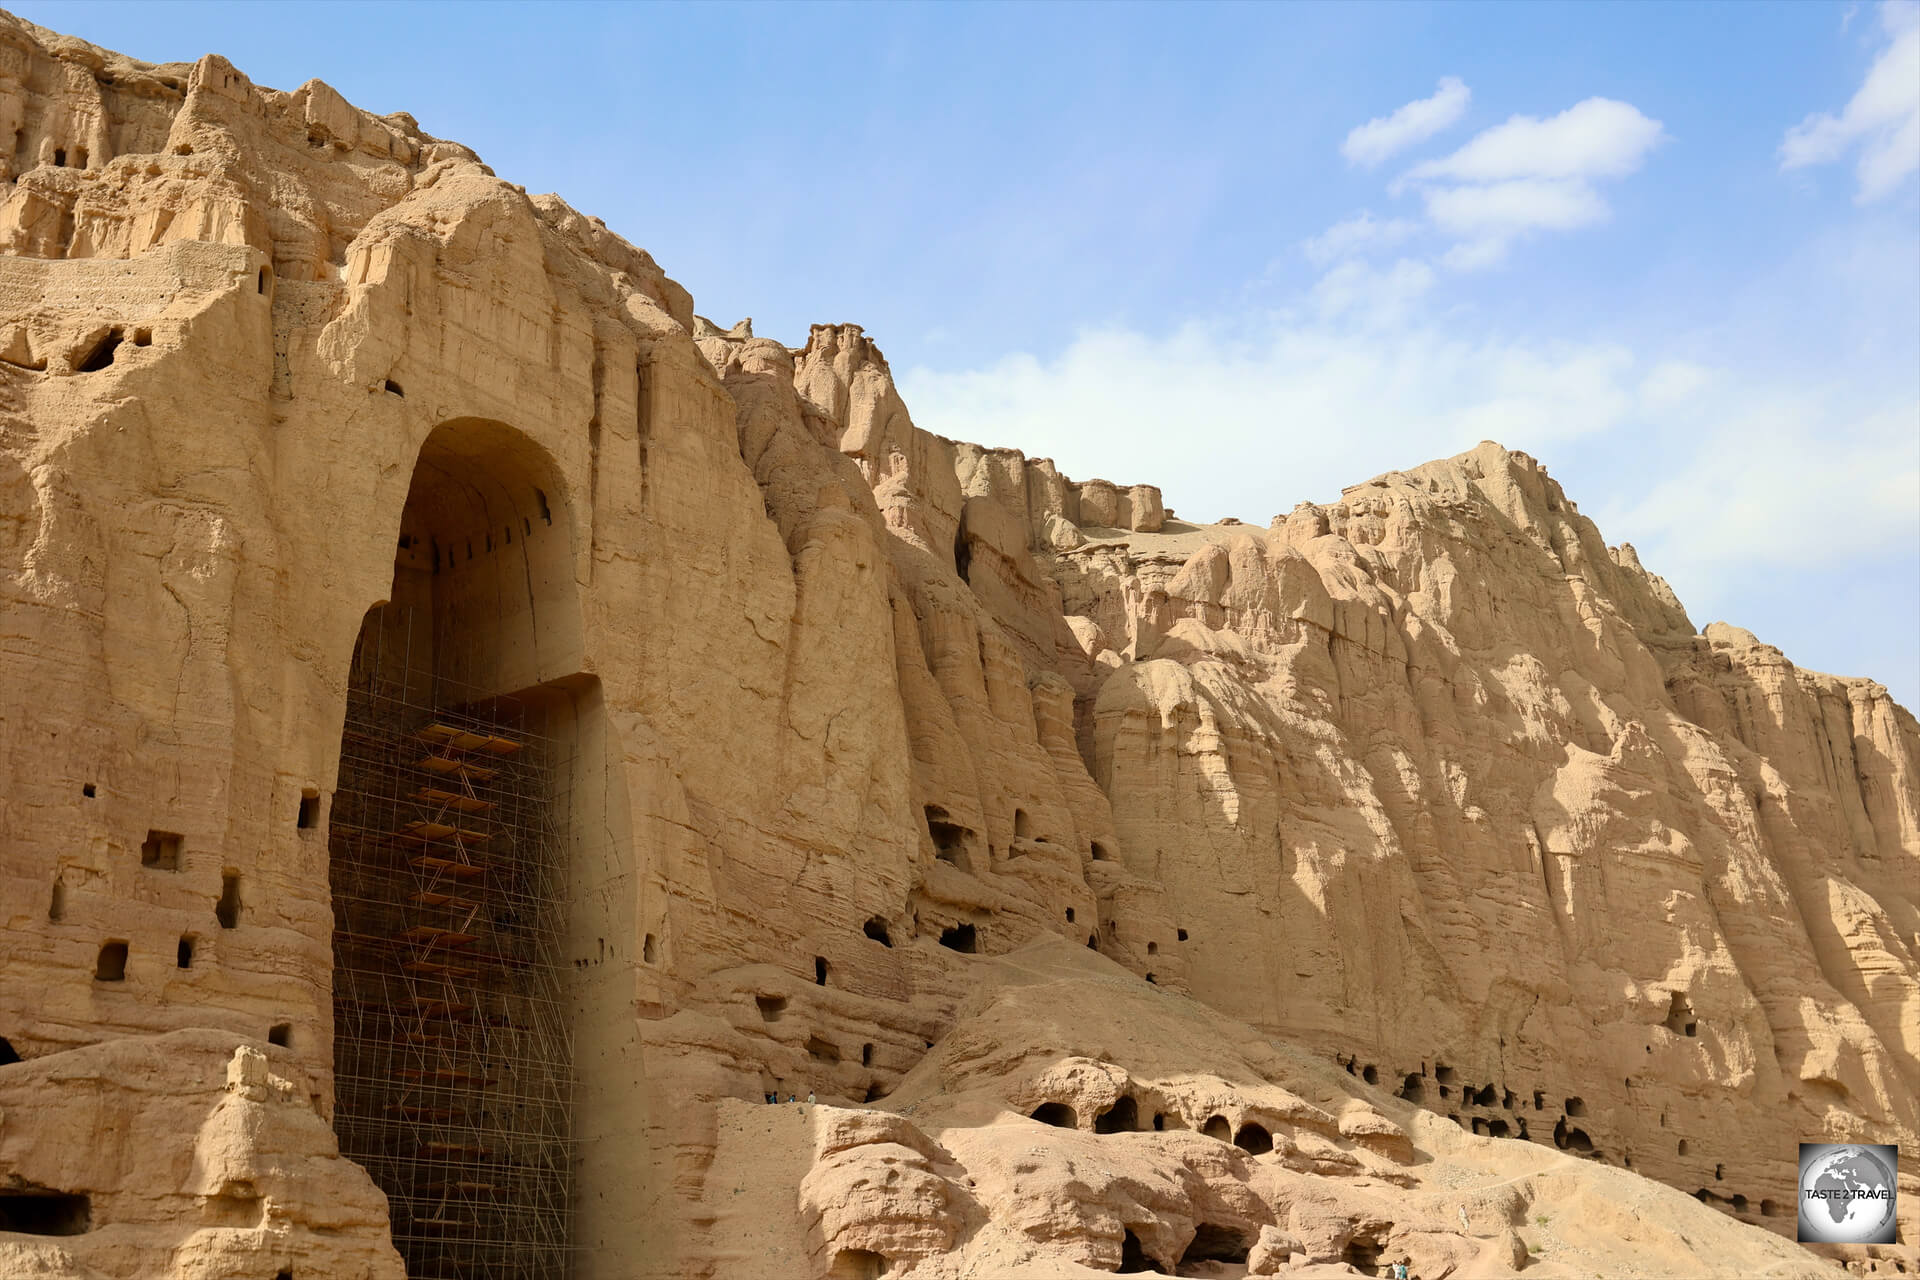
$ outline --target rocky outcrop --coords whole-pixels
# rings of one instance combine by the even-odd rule
[[[119,1037],[0,1069],[0,1273],[12,1276],[57,1276],[88,1280],[133,1280],[158,1274],[208,1280],[237,1275],[311,1274],[366,1280],[402,1280],[405,1272],[388,1242],[387,1201],[361,1168],[343,1159],[302,1074],[283,1050],[208,1031],[181,1031],[153,1037]]]
[[[1920,1142],[1920,726],[1874,682],[1808,674],[1736,627],[1695,625],[1629,547],[1611,548],[1532,458],[1488,444],[1252,526],[1175,520],[1151,486],[1070,481],[1049,462],[916,429],[876,344],[855,325],[816,326],[799,348],[707,322],[648,256],[552,196],[530,196],[403,115],[372,117],[316,80],[289,94],[256,86],[219,58],[155,67],[1,18],[0,111],[15,133],[0,218],[0,1058],[0,1178],[90,1200],[86,1232],[24,1247],[51,1273],[214,1275],[195,1260],[266,1237],[194,1235],[209,1182],[192,1171],[219,1082],[155,1070],[150,1168],[128,1169],[118,1120],[53,1106],[58,1064],[191,1042],[182,1064],[266,1037],[273,1071],[222,1159],[248,1168],[279,1253],[245,1261],[392,1275],[377,1193],[334,1154],[333,806],[356,651],[385,603],[420,614],[435,678],[522,700],[553,742],[573,1098],[574,1239],[580,1276],[1061,1275],[1128,1265],[1305,1272],[1407,1251],[1426,1267],[1505,1275],[1538,1254],[1567,1274],[1801,1274],[1812,1255],[1791,1245],[1795,1142],[1820,1137]]]

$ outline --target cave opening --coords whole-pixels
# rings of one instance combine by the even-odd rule
[[[1671,1033],[1685,1037],[1697,1037],[1697,1024],[1695,1016],[1684,993],[1679,991],[1671,992],[1669,1008],[1664,1021],[1665,1026]]]
[[[575,907],[568,872],[575,859],[614,866],[615,829],[598,681],[584,673],[583,634],[569,518],[554,523],[547,493],[566,491],[544,449],[504,424],[468,418],[436,427],[420,446],[399,518],[390,586],[363,616],[350,661],[338,775],[326,827],[334,916],[334,1125],[342,1153],[365,1168],[389,1199],[393,1239],[411,1275],[564,1274],[583,1144],[576,1142],[575,1010],[603,1000],[628,972],[604,940],[639,937],[638,922],[603,904],[597,922]],[[515,524],[536,532],[507,542],[492,535]],[[567,953],[580,956],[581,977],[569,976]]]
[[[73,1236],[87,1233],[92,1228],[90,1199],[87,1195],[63,1193],[28,1185],[0,1190],[0,1231],[45,1236]]]
[[[1096,1134],[1109,1134],[1133,1131],[1139,1127],[1138,1105],[1132,1095],[1122,1094],[1112,1106],[1095,1117],[1094,1130]]]
[[[1270,1131],[1264,1126],[1257,1123],[1249,1122],[1243,1124],[1234,1139],[1234,1145],[1253,1155],[1262,1155],[1272,1152],[1274,1144]]]
[[[1073,1129],[1077,1128],[1077,1116],[1075,1110],[1068,1104],[1056,1101],[1040,1104],[1031,1114],[1030,1118],[1041,1123],[1054,1127]]]
[[[1147,1273],[1158,1269],[1155,1261],[1147,1256],[1136,1234],[1129,1228],[1124,1228],[1120,1262],[1116,1273],[1125,1274]]]
[[[1246,1263],[1252,1245],[1246,1235],[1235,1229],[1208,1223],[1196,1224],[1195,1234],[1180,1258],[1179,1270],[1207,1262]]]

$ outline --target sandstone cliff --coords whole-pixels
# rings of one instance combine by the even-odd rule
[[[375,1183],[337,1159],[335,957],[347,692],[386,603],[428,619],[434,676],[526,704],[556,745],[576,1276],[1069,1275],[1153,1266],[1196,1275],[1361,1266],[1407,1252],[1430,1274],[1816,1274],[1828,1264],[1791,1244],[1798,1140],[1900,1141],[1906,1241],[1920,1221],[1920,725],[1875,682],[1806,673],[1737,627],[1696,626],[1629,547],[1610,547],[1534,460],[1492,444],[1296,507],[1266,528],[1175,521],[1152,486],[1069,481],[1050,463],[917,430],[874,343],[854,325],[816,326],[802,348],[705,323],[650,257],[552,196],[530,196],[405,116],[372,117],[317,80],[289,93],[257,87],[221,58],[155,67],[0,17],[0,539],[0,1058],[0,1205],[43,1237],[0,1234],[0,1249],[51,1276],[397,1275]],[[159,1095],[139,1138],[166,1162],[128,1165],[136,1083],[83,1111],[66,1082],[132,1074]],[[207,1062],[233,1060],[236,1095],[217,1101]],[[819,1095],[819,1108],[766,1108],[772,1092]]]

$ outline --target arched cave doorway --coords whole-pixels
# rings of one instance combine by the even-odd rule
[[[365,1166],[390,1199],[393,1237],[413,1277],[510,1275],[560,1279],[566,1275],[571,1212],[574,1070],[564,962],[573,774],[583,702],[598,702],[580,677],[582,638],[568,514],[553,461],[524,435],[497,423],[468,419],[439,426],[422,446],[401,518],[390,598],[368,611],[354,649],[329,844],[334,909],[335,1125],[344,1154]]]

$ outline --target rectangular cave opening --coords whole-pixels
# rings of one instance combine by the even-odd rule
[[[73,1236],[83,1234],[92,1229],[90,1198],[83,1194],[68,1194],[35,1187],[0,1190],[0,1231],[45,1236]]]
[[[365,1167],[389,1199],[393,1239],[412,1277],[566,1280],[571,1266],[574,1063],[565,967],[570,749],[543,734],[547,716],[539,690],[516,696],[476,696],[420,662],[430,620],[401,605],[372,611],[355,654],[327,838],[334,909],[335,1127],[343,1154]]]
[[[157,830],[150,830],[141,846],[141,866],[157,870],[174,871],[179,870],[179,861],[183,838],[179,834]]]

